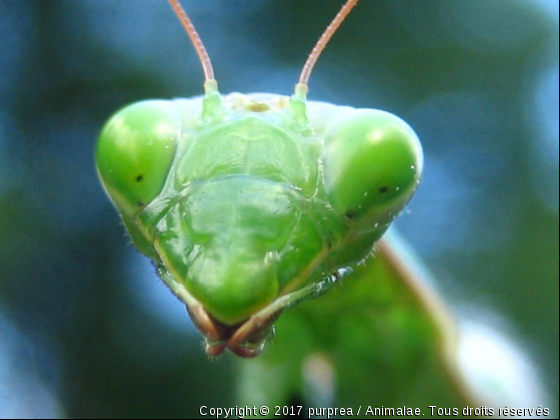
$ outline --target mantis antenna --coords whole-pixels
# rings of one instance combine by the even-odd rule
[[[204,74],[206,85],[209,82],[215,82],[213,69],[210,58],[192,22],[180,4],[178,0],[167,0],[184,28],[192,43],[201,62]]]
[[[302,70],[299,80],[299,84],[307,86],[311,72],[316,62],[332,36],[353,8],[357,4],[359,0],[348,0],[327,28],[318,41],[309,56]]]

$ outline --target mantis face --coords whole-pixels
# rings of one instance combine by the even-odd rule
[[[340,270],[361,261],[410,199],[418,184],[422,168],[422,151],[417,137],[408,125],[393,115],[379,110],[339,107],[273,95],[249,95],[231,94],[221,101],[216,97],[169,101],[146,101],[130,105],[114,115],[102,130],[97,147],[97,165],[103,184],[118,209],[137,248],[152,259],[161,277],[176,295],[185,302],[193,320],[207,339],[207,351],[214,356],[227,347],[242,356],[258,355],[271,333],[273,321],[285,307],[325,290],[338,278]]]
[[[96,154],[98,172],[105,189],[122,216],[125,226],[139,251],[151,258],[160,276],[176,296],[185,303],[193,321],[205,337],[208,355],[218,355],[226,348],[243,357],[257,356],[273,333],[273,322],[282,310],[303,300],[320,295],[348,268],[364,259],[392,221],[411,198],[419,182],[423,162],[421,146],[414,131],[398,117],[380,110],[339,107],[323,103],[306,102],[307,82],[312,64],[306,64],[292,98],[268,94],[219,96],[209,61],[190,22],[175,0],[170,1],[197,47],[207,76],[205,97],[170,101],[154,100],[135,103],[117,112],[106,124],[99,137]],[[325,34],[330,35],[358,0],[349,0]]]

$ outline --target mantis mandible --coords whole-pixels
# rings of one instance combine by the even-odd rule
[[[373,247],[414,194],[421,178],[423,159],[421,145],[414,131],[401,119],[390,113],[374,109],[357,109],[307,101],[308,82],[313,66],[332,35],[359,0],[348,0],[317,43],[304,67],[292,97],[269,94],[220,94],[209,57],[188,16],[176,0],[168,0],[189,35],[203,66],[205,94],[203,98],[141,101],[123,108],[110,118],[99,135],[96,153],[98,174],[106,191],[118,210],[135,246],[153,261],[159,275],[172,292],[185,304],[194,323],[205,338],[207,355],[215,356],[227,349],[242,357],[257,357],[273,334],[273,324],[282,311],[307,299],[323,294],[352,267],[370,255]]]

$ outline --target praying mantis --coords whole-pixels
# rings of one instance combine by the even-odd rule
[[[382,405],[416,404],[427,410],[426,400],[438,406],[463,407],[475,400],[456,372],[454,330],[443,306],[414,270],[403,264],[397,240],[379,240],[416,192],[423,170],[423,154],[419,139],[408,124],[389,112],[307,101],[308,83],[315,62],[331,37],[359,0],[348,0],[313,49],[291,97],[269,94],[220,94],[208,54],[186,13],[176,0],[168,0],[195,47],[205,73],[203,98],[141,101],[119,110],[104,126],[97,142],[96,159],[98,174],[137,249],[151,259],[161,279],[186,306],[191,319],[204,337],[206,354],[215,357],[228,350],[243,358],[256,358],[240,372],[239,402],[250,405],[288,404],[295,397],[323,406],[333,405],[333,399],[357,406],[374,391]],[[355,383],[365,384],[367,391],[355,391]]]

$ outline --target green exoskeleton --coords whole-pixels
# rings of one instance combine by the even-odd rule
[[[130,105],[119,111],[106,123],[99,137],[96,154],[98,172],[105,189],[120,213],[133,242],[140,252],[152,259],[160,276],[175,295],[184,302],[193,321],[206,339],[206,350],[209,355],[219,355],[226,347],[243,358],[258,355],[272,334],[274,321],[285,308],[326,291],[348,268],[362,261],[411,198],[419,183],[423,162],[422,150],[416,134],[403,120],[389,113],[374,109],[358,109],[306,101],[307,83],[312,67],[328,40],[359,0],[349,0],[327,29],[313,51],[292,97],[269,94],[219,94],[208,57],[189,19],[176,0],[169,0],[192,40],[201,59],[206,77],[204,97],[191,99],[149,100]]]

